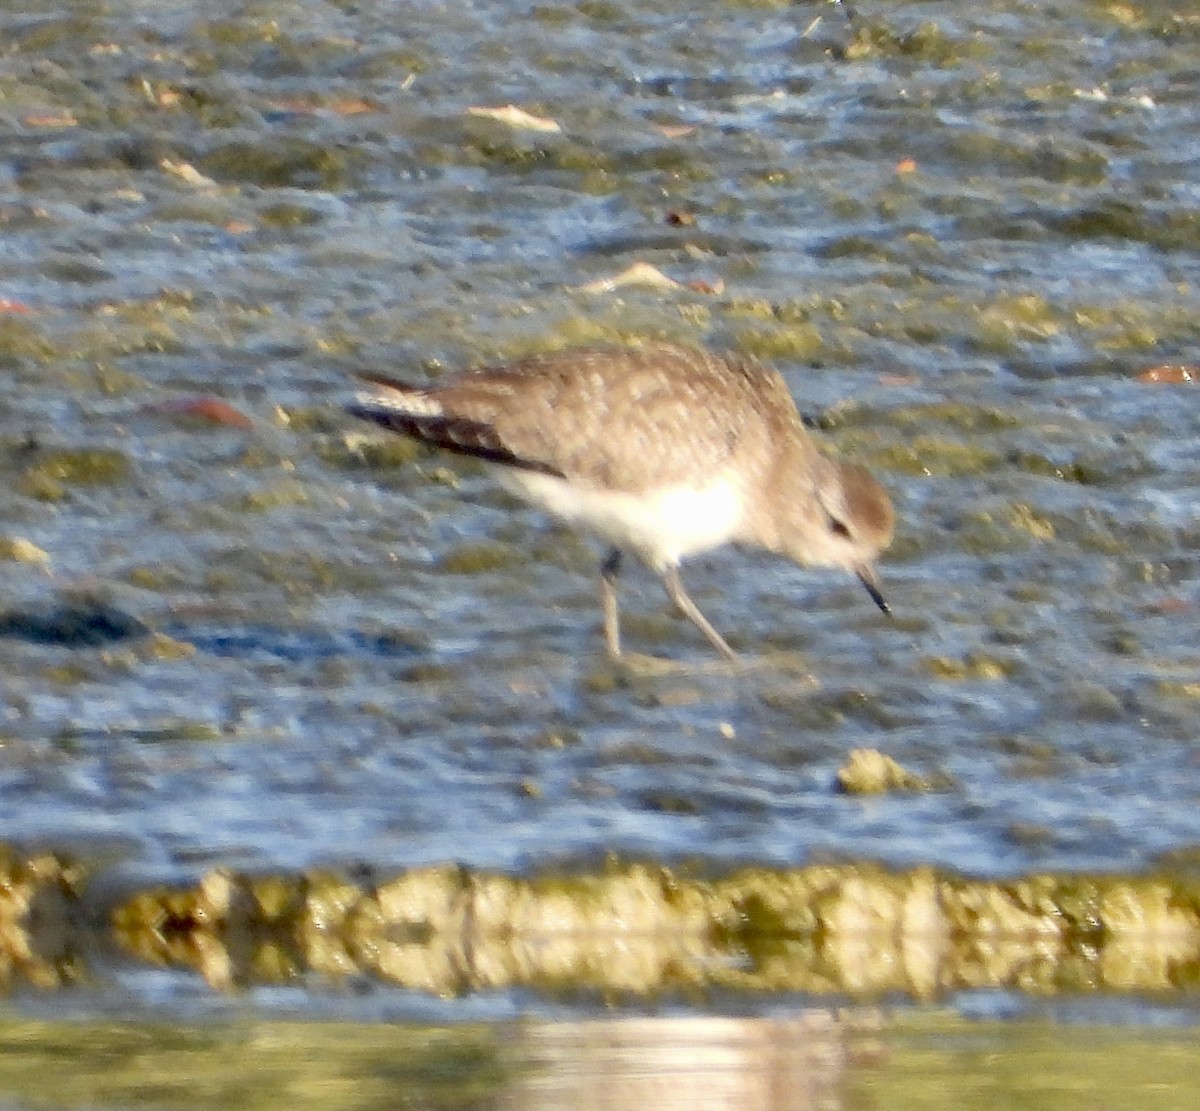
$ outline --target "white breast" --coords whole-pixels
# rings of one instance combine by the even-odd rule
[[[496,470],[503,484],[514,493],[574,527],[594,533],[612,545],[634,552],[657,571],[678,564],[684,557],[728,543],[737,534],[744,510],[744,496],[740,487],[726,475],[720,475],[703,485],[677,485],[634,494],[572,484],[558,477],[500,467]]]

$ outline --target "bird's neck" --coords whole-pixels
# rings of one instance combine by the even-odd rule
[[[770,464],[748,494],[742,541],[807,562],[796,553],[797,536],[811,535],[813,528],[824,527],[824,513],[815,496],[819,484],[827,481],[833,465],[806,440],[794,444],[788,444],[776,452]]]

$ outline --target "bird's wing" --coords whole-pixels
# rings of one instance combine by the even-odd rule
[[[697,350],[669,344],[643,348],[570,350],[466,374],[435,386],[421,387],[372,374],[362,376],[378,390],[348,411],[398,432],[453,451],[606,488],[634,492],[652,485],[683,483],[718,471],[738,451],[761,450],[769,435],[767,411],[780,400],[771,391],[782,391],[785,405],[795,410],[778,374],[756,365],[743,365]]]

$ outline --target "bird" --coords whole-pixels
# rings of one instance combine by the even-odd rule
[[[596,536],[608,546],[599,570],[605,649],[614,661],[622,656],[617,587],[624,552],[633,553],[660,577],[669,599],[728,661],[738,656],[683,589],[679,564],[688,557],[731,543],[775,552],[803,566],[841,568],[855,574],[881,612],[892,612],[880,589],[875,563],[894,538],[895,514],[888,493],[862,465],[823,453],[810,435],[780,372],[754,358],[658,341],[640,346],[566,348],[464,373],[430,384],[416,384],[366,370],[356,374],[368,387],[344,408],[350,415],[451,453],[486,461],[509,491],[577,530]]]

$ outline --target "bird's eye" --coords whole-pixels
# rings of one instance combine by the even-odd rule
[[[830,530],[833,534],[845,539],[850,539],[851,533],[847,525],[842,521],[833,517],[829,517],[829,526]]]

